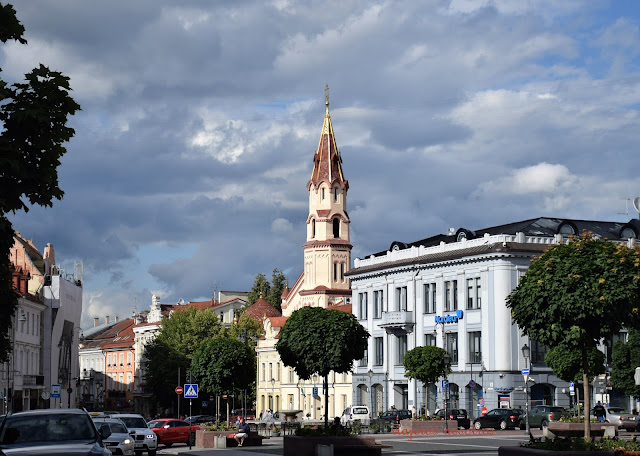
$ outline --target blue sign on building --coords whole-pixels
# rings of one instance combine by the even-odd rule
[[[457,323],[459,319],[463,318],[463,311],[461,310],[456,310],[455,315],[435,316],[435,323]]]

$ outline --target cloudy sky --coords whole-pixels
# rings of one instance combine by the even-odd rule
[[[147,310],[153,292],[165,303],[211,298],[214,289],[249,290],[256,274],[282,268],[292,284],[301,271],[308,201],[306,187],[324,116],[324,86],[329,83],[332,120],[350,187],[348,201],[354,258],[384,250],[395,240],[409,242],[447,231],[448,227],[476,229],[541,216],[621,221],[639,216],[628,200],[640,195],[640,32],[640,2],[583,0],[302,1],[118,0],[23,0],[14,3],[29,43],[0,45],[0,60],[4,78],[15,81],[40,62],[71,77],[72,95],[83,109],[70,120],[76,131],[59,170],[64,199],[45,209],[38,208],[11,217],[16,229],[42,249],[50,241],[56,248],[57,261],[71,269],[75,259],[84,261],[84,328],[98,315],[129,317],[134,308]]]

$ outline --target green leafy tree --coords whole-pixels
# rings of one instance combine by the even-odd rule
[[[516,288],[507,299],[507,306],[511,309],[512,317],[525,334],[549,347],[565,344],[578,350],[582,359],[582,372],[584,389],[585,409],[590,409],[588,390],[589,380],[589,354],[591,349],[597,347],[602,339],[609,339],[625,325],[637,325],[640,299],[640,256],[637,250],[583,233],[582,237],[571,237],[568,243],[553,246],[534,261]],[[585,438],[590,438],[590,425],[585,419]]]
[[[583,361],[581,352],[577,347],[568,346],[565,342],[548,349],[545,355],[545,362],[553,371],[558,378],[568,382],[583,383]],[[606,372],[604,367],[605,356],[603,352],[597,348],[593,347],[588,350],[588,371],[591,380],[596,375]]]
[[[265,275],[260,273],[256,275],[253,286],[252,287],[248,294],[247,301],[247,306],[250,306],[256,302],[261,296],[266,297],[270,290],[270,284]]]
[[[146,369],[145,381],[161,405],[165,407],[169,406],[175,397],[174,390],[175,383],[169,379],[177,379],[179,369],[183,379],[189,367],[194,353],[205,341],[223,336],[225,330],[218,317],[213,309],[199,310],[191,306],[187,306],[183,309],[177,310],[171,314],[170,318],[164,319],[157,337],[145,347]]]
[[[626,343],[620,340],[614,344],[612,354],[612,360],[611,381],[613,387],[621,389],[626,394],[636,398],[640,398],[640,386],[635,384],[634,376],[636,367],[640,367],[640,332],[635,329],[629,329]]]
[[[239,340],[246,343],[251,348],[255,350],[257,344],[257,340],[264,335],[264,327],[259,322],[243,313],[242,313],[235,322],[233,322],[231,326],[225,330],[225,336],[230,338]]]
[[[439,378],[447,376],[450,372],[450,367],[445,362],[444,357],[447,351],[439,347],[431,346],[419,346],[406,352],[404,360],[405,376],[409,378],[416,379],[422,382],[425,386],[431,383],[436,383]]]
[[[254,283],[248,295],[247,306],[249,306],[253,304],[262,296],[264,300],[270,304],[281,312],[281,301],[282,293],[286,287],[287,281],[286,277],[281,270],[275,268],[272,272],[272,279],[270,283],[264,274],[258,274],[255,278]]]
[[[246,389],[255,381],[256,373],[256,360],[255,351],[246,344],[234,338],[224,337],[206,340],[195,352],[191,361],[191,372],[199,384],[200,388],[218,395],[231,392],[236,393]]]
[[[6,361],[11,348],[9,334],[11,319],[17,306],[17,298],[12,289],[11,265],[9,253],[14,241],[14,229],[7,215],[21,210],[28,211],[28,204],[52,207],[53,199],[61,199],[65,193],[59,188],[57,169],[66,150],[62,145],[73,137],[75,131],[66,125],[69,116],[80,110],[80,106],[70,97],[69,78],[41,64],[25,75],[25,83],[9,84],[0,78],[0,121],[3,127],[0,137],[0,259],[0,328],[0,361]],[[11,40],[23,44],[28,44],[23,37],[25,29],[18,19],[14,7],[9,4],[0,4],[0,40],[4,43]]]
[[[287,320],[280,332],[276,348],[284,365],[292,367],[301,379],[309,379],[314,374],[320,375],[328,385],[328,376],[331,371],[342,373],[350,372],[353,366],[353,361],[362,358],[367,347],[369,335],[368,331],[358,322],[353,314],[343,312],[339,310],[314,307],[303,307],[292,314]],[[325,395],[325,410],[328,410],[328,395]],[[325,414],[325,426],[328,426],[328,414]]]

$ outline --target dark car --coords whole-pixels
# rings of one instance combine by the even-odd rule
[[[506,409],[499,408],[490,410],[486,415],[477,418],[474,423],[474,428],[477,429],[486,428],[503,429],[512,429],[519,425],[519,420],[523,410],[517,409]]]
[[[447,409],[448,419],[451,420],[457,420],[459,427],[466,429],[470,429],[470,419],[469,415],[465,409]],[[445,409],[439,409],[434,416],[444,419],[445,417]]]
[[[380,420],[393,422],[398,423],[404,419],[412,419],[412,412],[409,410],[389,410],[382,413],[379,418]]]
[[[29,411],[19,412],[7,415],[0,425],[0,453],[9,456],[14,454],[28,456],[82,455],[87,456],[110,456],[111,452],[106,448],[103,440],[108,438],[112,434],[108,425],[100,426],[100,432],[87,412],[77,409],[40,409]]]
[[[216,420],[215,416],[207,415],[196,415],[194,416],[186,417],[184,421],[189,422],[193,424],[201,424],[206,423],[215,422]]]
[[[532,407],[528,414],[529,426],[531,428],[538,428],[543,429],[548,426],[549,422],[556,421],[563,417],[569,417],[570,413],[562,407],[545,405],[541,405]],[[522,430],[526,429],[527,414],[521,414],[519,426]]]

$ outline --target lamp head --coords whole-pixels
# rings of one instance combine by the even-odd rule
[[[522,350],[523,357],[528,359],[530,356],[530,350],[529,346],[525,343],[522,348],[521,350]]]

